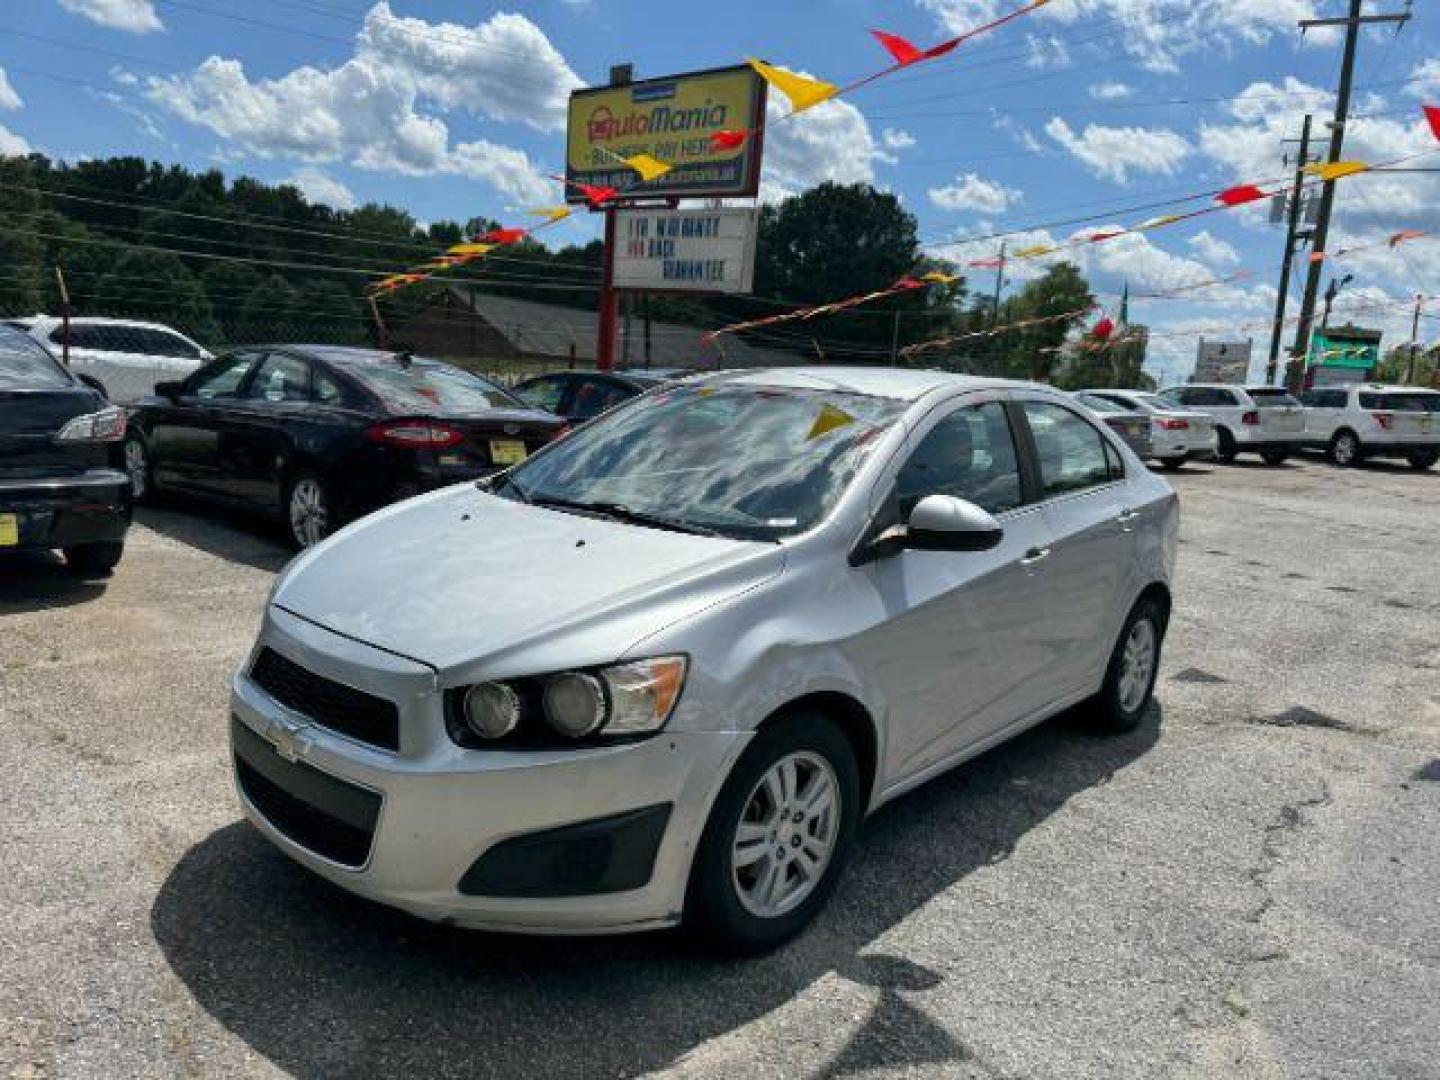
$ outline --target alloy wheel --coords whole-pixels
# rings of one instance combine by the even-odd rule
[[[325,493],[318,481],[306,476],[297,481],[291,489],[289,504],[289,518],[292,534],[297,544],[304,548],[319,543],[328,535],[329,512]]]
[[[839,834],[841,803],[839,783],[831,765],[819,754],[800,750],[778,759],[762,777],[747,798],[732,844],[732,874],[735,891],[742,905],[754,916],[774,919],[796,909],[817,888],[831,861]]]
[[[1336,438],[1333,454],[1336,464],[1343,466],[1350,466],[1356,458],[1358,447],[1354,436],[1347,434],[1342,434]]]
[[[1133,713],[1143,705],[1148,694],[1155,668],[1156,648],[1156,633],[1153,623],[1147,618],[1141,618],[1134,624],[1126,641],[1122,658],[1118,692],[1119,704],[1126,713]]]

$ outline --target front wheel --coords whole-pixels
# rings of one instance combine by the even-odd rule
[[[1220,428],[1217,433],[1217,445],[1216,458],[1223,463],[1228,464],[1235,462],[1238,452],[1238,448],[1232,433],[1224,428]]]
[[[289,539],[297,549],[304,550],[325,540],[336,527],[337,513],[327,485],[315,475],[306,473],[295,477],[286,488],[285,507]]]
[[[1283,465],[1288,458],[1288,453],[1283,451],[1269,451],[1261,453],[1262,459],[1266,465],[1273,467]]]
[[[1328,455],[1332,463],[1341,467],[1351,467],[1359,464],[1361,457],[1361,447],[1358,439],[1352,432],[1343,431],[1336,434],[1329,444]]]
[[[1419,471],[1426,471],[1434,467],[1440,460],[1440,452],[1434,451],[1429,451],[1413,454],[1408,459],[1411,467]]]
[[[1179,471],[1185,463],[1185,457],[1159,458],[1160,465],[1167,471]]]
[[[101,577],[109,575],[119,563],[123,555],[124,546],[123,541],[113,541],[74,546],[62,550],[70,570],[83,576]]]
[[[686,915],[687,924],[712,943],[729,952],[756,953],[775,948],[804,929],[831,895],[854,843],[861,811],[860,779],[855,756],[845,735],[823,715],[805,712],[783,719],[761,730],[738,761],[714,805],[697,850],[692,869]]]
[[[1132,610],[1113,649],[1101,691],[1090,703],[1087,718],[1094,729],[1106,733],[1123,733],[1133,730],[1139,725],[1152,698],[1157,676],[1166,621],[1160,604],[1152,599],[1142,599]]]

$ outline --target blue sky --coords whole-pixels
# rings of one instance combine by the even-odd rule
[[[903,0],[882,5],[836,0],[732,0],[728,4],[662,3],[657,0],[543,0],[505,5],[446,0],[14,0],[0,44],[0,153],[34,148],[64,158],[132,154],[297,183],[313,197],[340,206],[375,200],[402,206],[422,220],[488,215],[508,220],[559,195],[544,177],[562,162],[563,103],[570,86],[603,80],[612,62],[632,61],[641,76],[722,65],[753,55],[839,82],[876,69],[887,59],[865,31],[877,26],[928,44],[1008,9],[1010,0]],[[1080,229],[1133,224],[1171,209],[1129,210],[1234,183],[1283,176],[1281,137],[1296,134],[1306,108],[1328,117],[1341,50],[1333,34],[1298,35],[1296,18],[1341,14],[1342,0],[1054,0],[1041,12],[777,129],[768,144],[764,194],[771,199],[824,179],[866,180],[897,192],[919,219],[926,245],[962,261],[992,255],[996,242],[969,238],[1018,229],[1011,248],[1067,239]],[[1190,368],[1197,336],[1250,336],[1245,326],[1269,317],[1282,238],[1258,206],[1083,249],[1083,266],[1104,299],[1128,282],[1134,292],[1161,291],[1248,269],[1255,277],[1174,300],[1136,300],[1131,315],[1155,330],[1151,367],[1174,378]],[[1368,31],[1362,43],[1348,155],[1379,162],[1437,146],[1422,124],[1419,103],[1440,99],[1440,18],[1424,0],[1404,32]],[[1336,311],[1384,328],[1390,341],[1409,337],[1408,297],[1440,293],[1440,241],[1417,241],[1395,250],[1371,249],[1334,263],[1356,278]],[[1368,242],[1403,228],[1440,228],[1440,173],[1360,177],[1342,184],[1336,229],[1341,245]],[[589,238],[594,225],[583,219],[554,234],[565,241]],[[1044,267],[1037,261],[1016,266],[1012,289]],[[1083,225],[1054,222],[1109,213]]]

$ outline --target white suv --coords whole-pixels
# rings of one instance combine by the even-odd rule
[[[1440,460],[1440,391],[1410,387],[1364,384],[1355,386],[1314,389],[1301,395],[1306,408],[1306,446],[1325,450],[1333,463],[1342,466],[1356,466],[1368,457],[1405,458],[1417,469],[1428,470]]]
[[[1239,453],[1256,453],[1269,465],[1279,465],[1300,449],[1305,437],[1305,411],[1300,402],[1281,387],[1216,384],[1191,384],[1162,391],[1156,396],[1171,406],[1205,413],[1211,417],[1216,431],[1216,457],[1223,462],[1232,462]]]
[[[155,323],[82,317],[70,319],[69,361],[72,374],[119,404],[152,395],[156,382],[181,380],[214,357],[206,349],[169,327]],[[58,316],[39,315],[5,321],[24,331],[60,360],[64,352],[64,321]]]

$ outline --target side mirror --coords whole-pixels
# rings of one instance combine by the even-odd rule
[[[931,551],[974,552],[989,550],[997,546],[1003,538],[1003,528],[993,515],[974,504],[960,498],[943,495],[931,495],[920,500],[912,511],[907,524],[889,528],[858,546],[849,557],[851,565],[858,565],[895,555],[906,549]]]
[[[173,400],[181,396],[183,392],[183,383],[176,381],[163,381],[155,384],[154,389],[154,393],[158,396]]]

